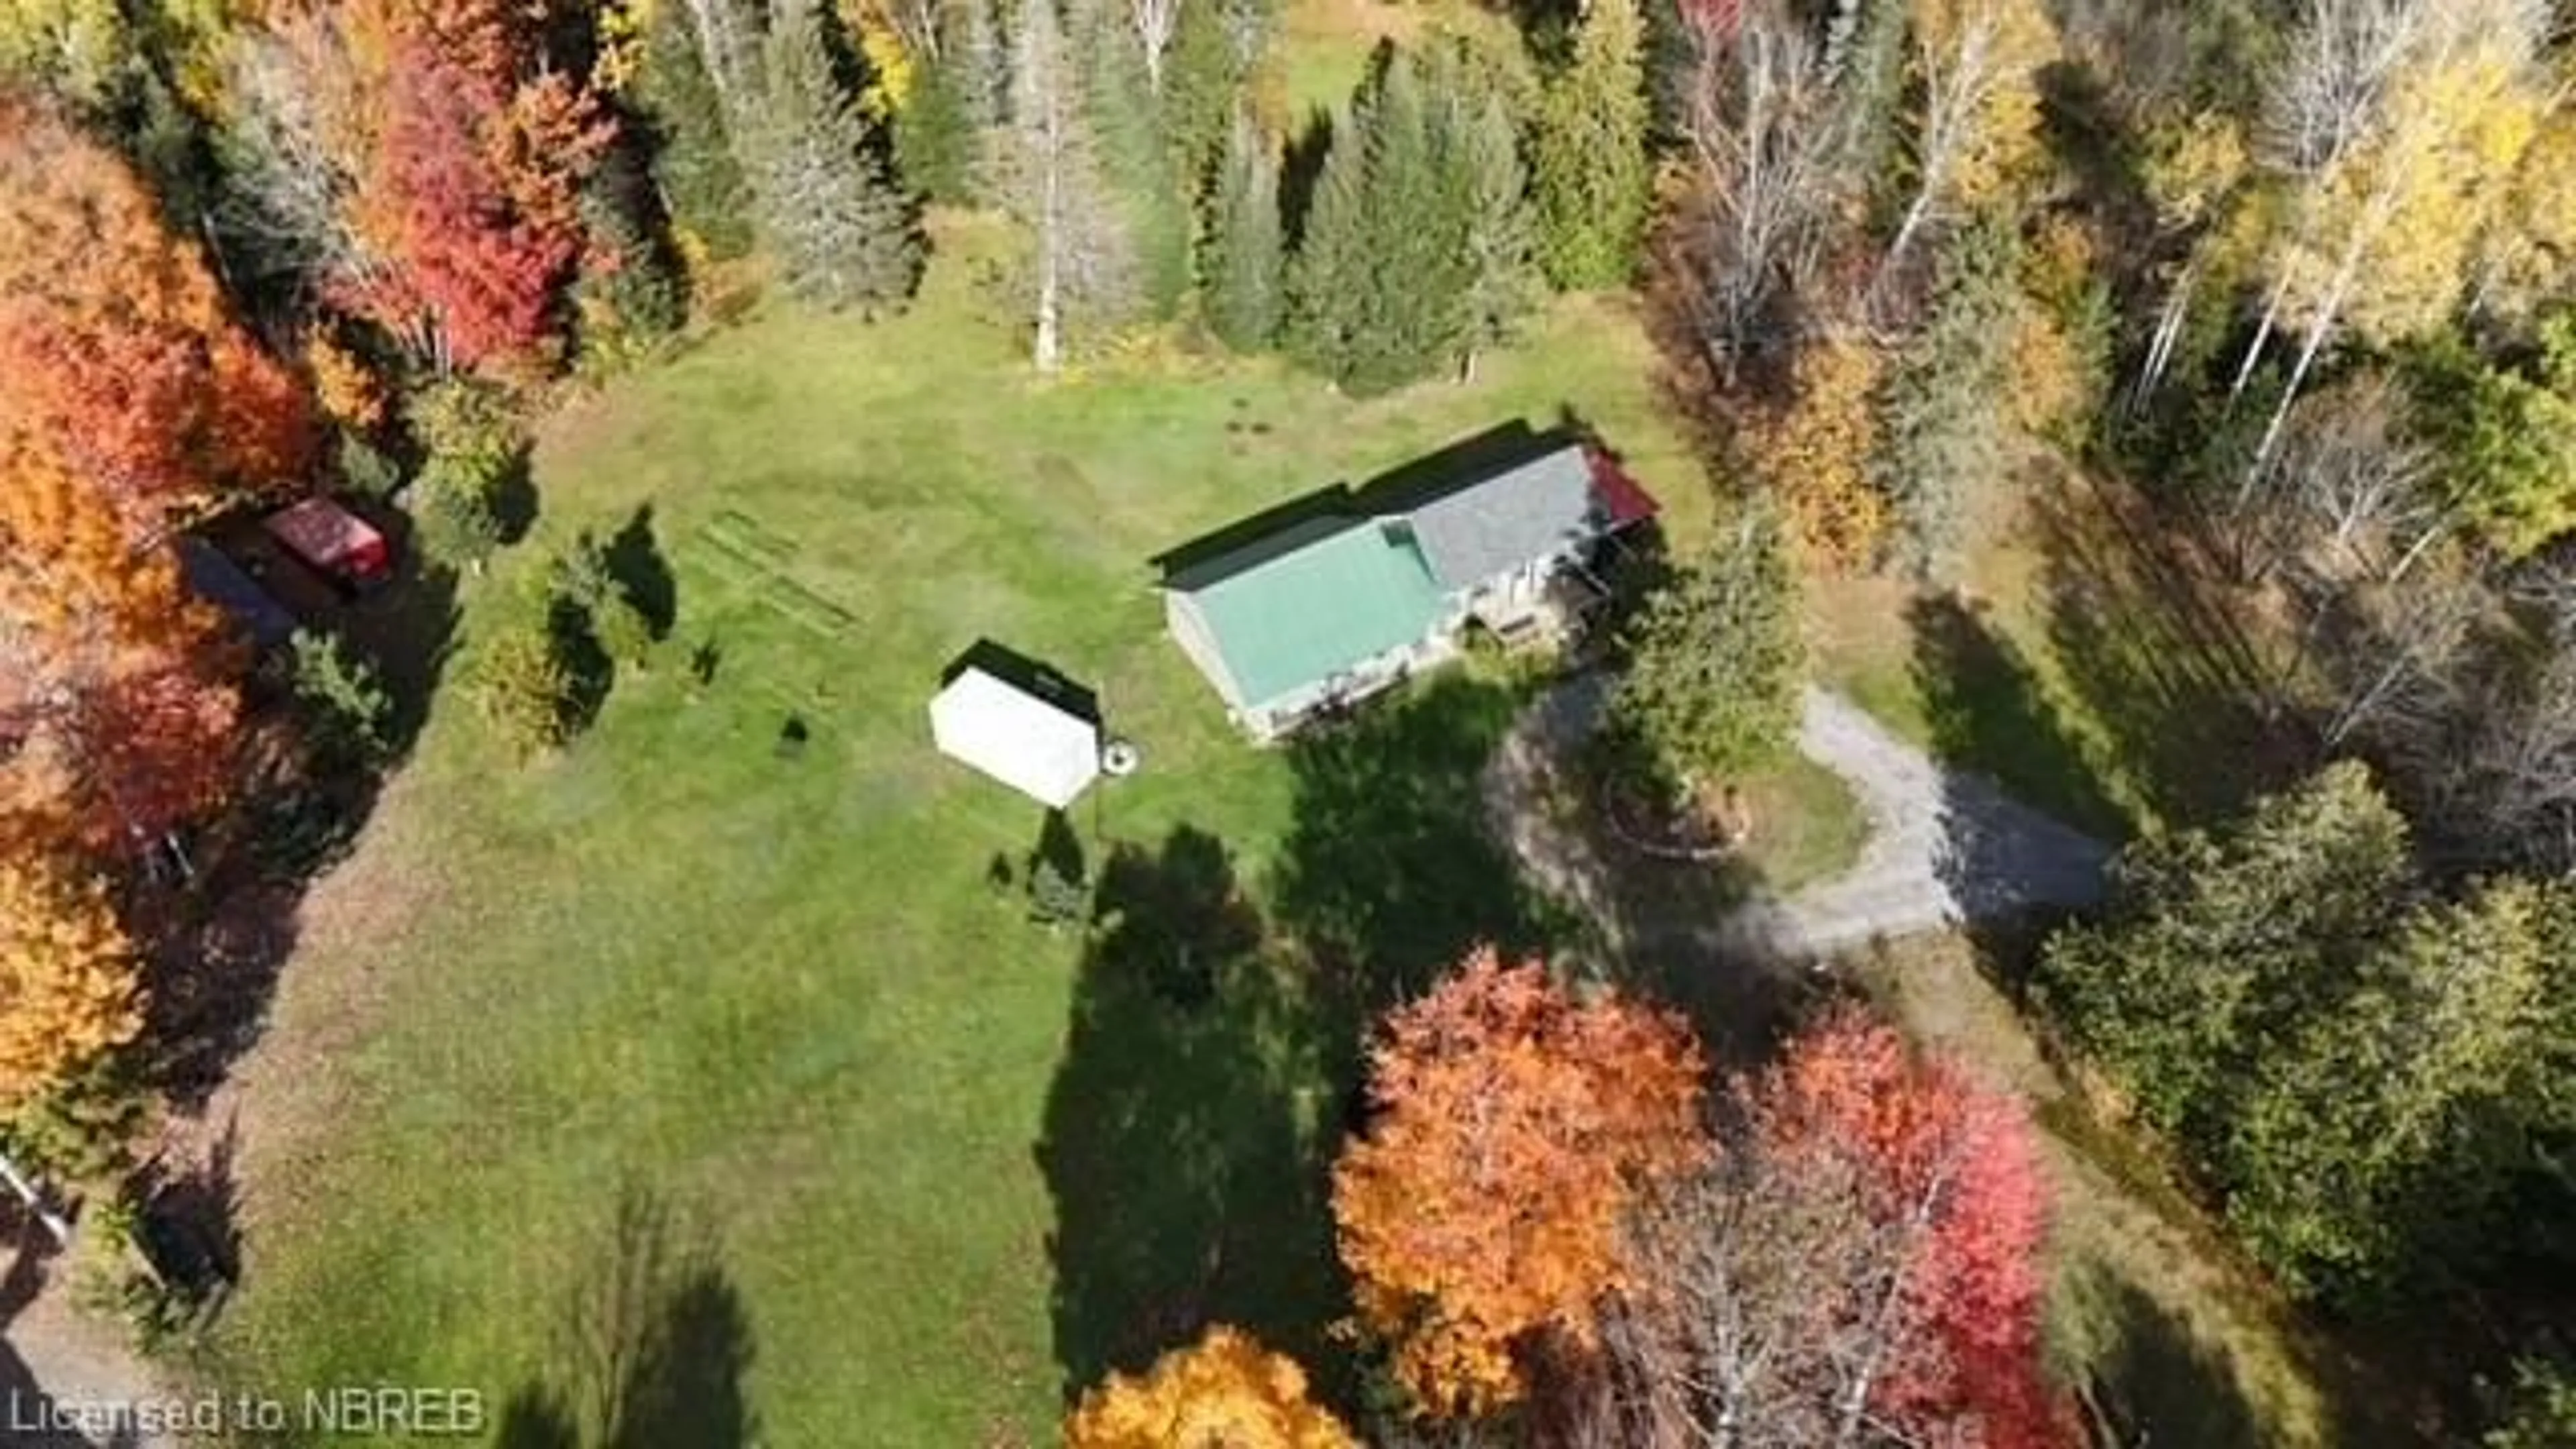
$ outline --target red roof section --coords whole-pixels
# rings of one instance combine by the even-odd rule
[[[1605,453],[1592,448],[1588,453],[1596,489],[1608,513],[1612,529],[1622,528],[1652,518],[1661,510],[1659,502]]]

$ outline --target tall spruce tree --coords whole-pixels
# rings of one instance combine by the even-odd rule
[[[1651,116],[1645,71],[1643,26],[1637,0],[1590,0],[1578,30],[1570,66],[1547,85],[1533,142],[1534,199],[1539,218],[1542,262],[1551,281],[1568,291],[1625,285],[1636,267],[1648,209],[1651,178],[1647,147]]]
[[[665,244],[650,177],[629,135],[621,135],[585,181],[578,201],[588,244],[573,294],[578,344],[584,365],[596,369],[612,369],[641,354],[685,323],[688,301],[683,271]]]
[[[891,123],[897,159],[904,180],[930,200],[960,204],[971,200],[971,180],[983,131],[970,112],[969,75],[961,58],[944,51],[918,61],[904,103],[894,111]]]
[[[1287,331],[1293,353],[1303,364],[1319,372],[1337,375],[1355,330],[1365,319],[1365,309],[1356,299],[1370,283],[1371,239],[1368,233],[1369,171],[1365,138],[1368,98],[1364,93],[1336,115],[1322,139],[1323,156],[1285,281],[1289,308]]]
[[[1461,378],[1471,378],[1480,351],[1504,341],[1529,306],[1533,289],[1532,240],[1526,205],[1526,176],[1518,153],[1517,130],[1499,91],[1462,76],[1449,113],[1454,127],[1448,149],[1452,154],[1448,169],[1459,192],[1456,204],[1463,226],[1464,285],[1459,296],[1452,345],[1459,358]]]
[[[1055,371],[1087,335],[1128,323],[1138,312],[1137,268],[1124,216],[1104,182],[1082,81],[1068,53],[1063,25],[1052,0],[1021,0],[1013,47],[1009,121],[995,148],[986,188],[1008,209],[1026,236],[1025,290],[1031,311],[1033,364],[1041,371]]]
[[[1211,230],[1209,263],[1203,305],[1209,327],[1228,346],[1242,353],[1270,348],[1278,338],[1283,312],[1283,232],[1278,193],[1279,167],[1273,144],[1248,115],[1238,115],[1228,143]]]
[[[1495,339],[1520,309],[1528,252],[1519,161],[1501,90],[1485,58],[1461,47],[1445,47],[1423,57],[1386,48],[1330,144],[1292,275],[1298,354],[1355,396],[1380,393],[1467,363],[1477,349]]]
[[[1990,222],[1965,229],[1946,246],[1931,315],[1903,354],[1886,403],[1884,455],[1877,461],[1884,491],[1895,501],[1908,563],[1923,578],[1946,582],[1976,541],[1975,529],[1991,515],[1994,496],[2010,477],[2008,414],[1998,404],[2008,352],[1997,345],[2021,304],[2017,283],[2019,237],[2006,223]]]
[[[817,0],[786,0],[762,45],[758,118],[750,139],[762,232],[791,293],[822,306],[876,311],[900,305],[917,282],[923,254],[910,201],[893,186],[876,137],[845,87],[826,45]]]
[[[1612,692],[1609,711],[1612,738],[1634,764],[1667,785],[1686,788],[1711,786],[1775,760],[1786,750],[1797,723],[1805,656],[1798,615],[1798,590],[1778,518],[1768,507],[1756,505],[1726,526],[1703,555],[1691,561],[1649,598],[1622,637],[1630,663]]]
[[[743,256],[754,244],[748,186],[731,137],[735,123],[708,71],[686,7],[676,1],[653,6],[635,96],[652,140],[652,176],[673,225],[687,249],[718,261]]]

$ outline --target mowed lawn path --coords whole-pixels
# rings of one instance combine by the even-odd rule
[[[464,590],[460,658],[547,548],[587,531],[668,561],[677,621],[651,673],[619,680],[595,726],[558,758],[516,769],[490,749],[450,669],[416,754],[385,794],[354,856],[305,900],[266,1038],[239,1075],[247,1277],[217,1344],[222,1374],[289,1390],[357,1381],[475,1386],[514,1416],[503,1443],[554,1444],[623,1419],[639,1443],[936,1446],[1045,1442],[1067,1385],[1223,1310],[1311,1323],[1336,1291],[1310,1219],[1270,1232],[1260,1197],[1313,1201],[1314,1180],[1217,1197],[1171,1186],[1197,1160],[1278,1159],[1293,1173],[1340,1130],[1334,1081],[1256,1031],[1215,1055],[1196,1024],[1139,1042],[1080,1025],[1077,934],[1048,935],[986,877],[1037,837],[1038,809],[931,752],[923,709],[943,662],[988,635],[1100,687],[1112,727],[1143,746],[1144,768],[1076,809],[1094,865],[1111,840],[1157,850],[1184,824],[1215,838],[1262,906],[1303,807],[1294,760],[1242,744],[1162,632],[1149,557],[1238,516],[1516,417],[1546,426],[1568,407],[1601,429],[1692,530],[1705,489],[1649,397],[1649,354],[1631,319],[1576,300],[1462,386],[1358,404],[1274,364],[1139,360],[1049,385],[1031,379],[961,262],[943,258],[914,312],[879,326],[778,312],[728,330],[552,419],[536,456],[536,533]],[[1297,1089],[1248,1127],[1228,1118],[1237,1060]],[[1203,1257],[1225,1291],[1152,1303],[1150,1263]],[[1418,783],[1434,819],[1447,791],[1472,813],[1474,751]],[[1208,1141],[1156,1141],[1166,1120]]]

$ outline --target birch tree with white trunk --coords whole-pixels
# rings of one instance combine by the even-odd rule
[[[1913,186],[1878,271],[1882,281],[1894,274],[1930,226],[1960,208],[1991,199],[2002,192],[2037,151],[2039,118],[2038,72],[2057,52],[2054,24],[2034,0],[1913,0],[1911,11],[1913,80],[1917,99],[1907,120]]]
[[[1739,13],[1731,30],[1712,7],[1683,7],[1691,60],[1682,95],[1682,120],[1695,188],[1679,222],[1696,328],[1708,364],[1721,380],[1731,380],[1781,298],[1801,292],[1817,270],[1837,188],[1835,164],[1843,143],[1832,121],[1832,93],[1816,44],[1782,0],[1755,0]]]
[[[2325,349],[2346,327],[2377,343],[2402,339],[2441,322],[2457,307],[2477,241],[2507,202],[2516,169],[2551,101],[2540,63],[2550,21],[2546,0],[2317,0],[2267,87],[2263,160],[2294,189],[2290,222],[2268,254],[2266,301],[2233,383],[2240,394],[2282,330],[2297,334],[2297,350],[2240,492],[2240,505],[2270,464],[2290,410]]]
[[[1063,25],[1051,0],[1026,0],[1019,8],[1013,47],[1009,118],[995,149],[991,190],[1019,224],[1027,247],[1025,284],[1031,311],[1033,365],[1048,374],[1061,369],[1076,335],[1090,325],[1116,322],[1133,309],[1137,284],[1135,258],[1115,203],[1103,181],[1079,74],[1070,61]]]

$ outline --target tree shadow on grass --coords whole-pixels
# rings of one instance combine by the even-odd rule
[[[1570,924],[1525,886],[1510,856],[1488,831],[1480,775],[1525,700],[1521,692],[1453,671],[1362,707],[1351,719],[1303,733],[1289,746],[1294,818],[1266,894],[1279,924],[1314,955],[1352,1032],[1351,1044],[1389,1005],[1420,996],[1477,944],[1491,942],[1509,955],[1535,954],[1571,934]]]
[[[1117,843],[1100,868],[1090,939],[1077,982],[1065,1055],[1052,1088],[1037,1157],[1055,1203],[1053,1322],[1068,1400],[1113,1370],[1137,1370],[1215,1321],[1235,1324],[1330,1375],[1327,1326],[1341,1308],[1324,1174],[1337,1128],[1321,1027],[1299,975],[1264,945],[1262,921],[1242,893],[1225,846],[1210,834],[1182,825],[1154,849]]]
[[[2076,483],[2093,491],[2082,505],[2063,499],[2040,513],[2049,637],[2073,690],[2151,805],[2170,824],[2199,824],[2224,816],[2261,792],[2287,782],[2312,763],[2310,753],[2273,702],[2272,674],[2242,617],[2246,603],[2220,583],[2218,571],[2192,550],[2184,533],[2118,490]]]
[[[651,1191],[631,1185],[618,1199],[609,1233],[579,1277],[559,1321],[550,1364],[519,1387],[501,1409],[494,1443],[500,1449],[741,1449],[758,1441],[758,1423],[745,1397],[743,1378],[752,1359],[752,1333],[743,1301],[724,1270],[710,1229],[678,1217]]]
[[[1981,608],[1949,595],[1928,595],[1909,605],[1915,687],[1928,715],[1935,758],[1989,776],[2010,795],[2082,829],[2113,839],[2131,833],[2137,824],[2110,794],[2094,760],[2019,648],[1988,625]]]
[[[295,945],[299,905],[311,887],[346,859],[374,809],[384,783],[416,744],[451,656],[458,620],[454,575],[407,552],[395,582],[358,600],[307,611],[313,627],[340,635],[377,674],[391,703],[379,759],[342,759],[294,729],[296,705],[281,667],[263,668],[246,688],[247,735],[232,807],[195,833],[188,847],[194,874],[186,879],[146,878],[131,901],[128,922],[143,950],[148,1020],[140,1053],[149,1084],[167,1093],[183,1114],[197,1111],[261,1033],[278,974]]]
[[[1988,627],[1978,612],[1949,597],[1928,597],[1911,606],[1916,683],[1931,720],[1935,757],[1947,765],[1936,781],[1934,871],[1985,976],[2018,1002],[2023,1001],[2038,945],[2049,927],[2100,899],[2113,842],[2133,832],[2136,824],[2103,786],[2090,755],[2016,647]]]
[[[654,507],[649,503],[639,507],[605,546],[604,557],[608,572],[645,621],[655,641],[667,640],[677,620],[677,581],[656,536]]]
[[[2262,1449],[2278,1441],[2266,1419],[2249,1401],[2224,1350],[2208,1341],[2164,1305],[2128,1280],[2097,1272],[2090,1275],[2092,1293],[2105,1316],[2109,1342],[2090,1365],[2080,1391],[2089,1418],[2108,1443],[2118,1445],[2188,1445],[2195,1449]]]

